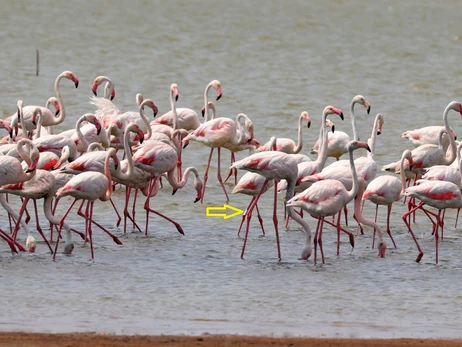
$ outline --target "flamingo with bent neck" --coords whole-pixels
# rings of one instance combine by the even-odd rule
[[[104,76],[100,76],[96,77],[92,85],[91,89],[94,95],[97,96],[97,90],[99,86],[100,85],[104,82],[106,82],[106,84],[104,90],[104,97],[105,99],[109,99],[112,101],[115,97],[115,86],[113,82],[109,77]]]
[[[109,166],[109,162],[111,157],[117,165],[118,161],[115,148],[110,148],[106,153],[104,169],[104,174],[97,172],[84,172],[75,176],[56,192],[56,197],[61,198],[65,196],[70,196],[74,198],[74,202],[81,199],[87,202],[85,214],[86,215],[85,228],[85,233],[88,237],[90,242],[92,259],[94,259],[94,254],[92,232],[93,211],[94,203],[97,199],[104,201],[111,199],[112,189],[112,181]],[[61,219],[59,224],[63,224],[73,204],[72,204]],[[54,253],[55,258],[59,241],[59,234],[58,236]]]
[[[412,154],[410,150],[405,150],[402,155],[400,162],[401,167],[400,174],[400,179],[394,175],[385,175],[379,176],[370,182],[362,195],[362,200],[369,200],[376,205],[374,222],[377,223],[378,211],[379,205],[383,205],[387,206],[387,222],[386,231],[390,238],[395,248],[396,248],[396,244],[392,236],[390,228],[390,217],[393,203],[398,201],[402,198],[402,193],[406,187],[406,180],[404,172],[404,161],[408,160],[411,166],[413,163],[412,158]],[[372,248],[374,248],[375,234],[375,228],[374,231],[374,235],[372,244]]]
[[[318,217],[318,223],[314,239],[315,251],[314,261],[316,264],[316,255],[318,243],[321,252],[322,262],[325,263],[322,245],[322,231],[325,217],[334,215],[339,213],[343,207],[351,201],[357,194],[359,189],[358,178],[353,158],[353,151],[361,148],[371,150],[366,142],[356,141],[350,141],[348,147],[350,162],[350,168],[353,179],[353,184],[350,190],[346,189],[343,183],[331,179],[317,182],[304,191],[296,195],[288,201],[287,206],[300,207],[313,216]],[[382,238],[379,248],[379,256],[384,257],[386,248],[385,242]],[[337,254],[338,254],[340,231],[340,221],[338,218],[337,227]]]
[[[340,131],[336,131],[335,133],[329,134],[328,139],[328,146],[327,157],[334,157],[337,161],[344,153],[345,155],[348,151],[346,146],[350,140],[350,136],[344,132]],[[356,122],[354,110],[354,106],[358,103],[366,108],[367,114],[371,113],[370,112],[370,105],[368,101],[361,95],[357,95],[351,100],[350,111],[350,116],[352,125],[353,137],[354,140],[359,140],[359,137],[356,126]],[[314,154],[318,150],[320,146],[318,141],[313,147],[312,154]]]
[[[309,115],[307,111],[302,111],[299,117],[298,122],[298,136],[297,143],[289,138],[276,138],[276,150],[289,154],[298,154],[303,147],[302,127],[302,123],[304,120],[307,124],[307,128],[309,128],[311,124],[311,120]],[[257,148],[257,151],[260,152],[270,150],[270,141]]]
[[[192,141],[197,141],[211,148],[209,157],[203,180],[203,189],[201,199],[201,203],[203,202],[211,159],[215,148],[218,150],[218,156],[217,160],[218,164],[217,171],[217,178],[223,190],[227,202],[229,201],[229,197],[223,182],[220,171],[221,151],[221,147],[224,147],[227,143],[232,145],[245,143],[245,132],[241,124],[241,120],[244,119],[249,127],[251,127],[251,121],[245,114],[241,113],[236,116],[236,122],[229,118],[223,117],[215,118],[204,123],[183,139],[183,142]],[[249,134],[250,138],[253,138],[253,134]]]
[[[213,87],[216,91],[216,101],[217,101],[223,96],[222,89],[220,82],[217,80],[212,80],[212,81],[208,83],[204,91],[204,107],[202,113],[203,116],[205,116],[204,122],[211,120],[207,117],[209,117],[208,106],[209,108],[208,99],[208,94],[209,90]]]

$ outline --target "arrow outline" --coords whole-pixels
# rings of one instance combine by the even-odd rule
[[[218,206],[216,206],[206,207],[206,216],[215,217],[223,217],[224,219],[225,220],[239,215],[243,213],[244,213],[244,211],[240,209],[225,203],[222,207]],[[227,209],[234,211],[232,214],[226,214]],[[223,211],[226,213],[214,213],[214,211]]]

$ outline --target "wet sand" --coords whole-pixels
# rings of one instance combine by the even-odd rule
[[[432,346],[448,347],[457,346],[462,346],[462,340],[405,339],[346,339],[316,338],[280,338],[227,335],[180,336],[126,336],[75,333],[65,334],[48,334],[13,332],[0,333],[0,347],[53,347],[64,346],[68,347],[105,346],[126,347],[135,346],[139,347],[150,346],[184,347],[191,346],[201,347],[224,346],[250,346],[254,347],[281,346],[300,347],[304,346],[317,347],[358,346],[372,346],[376,347],[389,346],[417,346],[421,347]]]

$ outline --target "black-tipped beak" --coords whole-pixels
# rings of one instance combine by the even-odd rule
[[[335,131],[335,125],[332,125],[331,130],[333,134]]]
[[[342,111],[340,114],[341,121],[342,120],[343,121],[344,120],[344,116]]]
[[[194,203],[198,202],[200,199],[201,198],[195,198]]]
[[[367,110],[367,114],[371,114],[370,113],[371,106],[368,106]]]
[[[377,135],[380,135],[382,133],[379,131],[377,131]]]
[[[32,123],[35,127],[37,125],[36,122],[37,121],[32,121]]]
[[[118,164],[114,164],[115,169],[117,170],[119,165]]]
[[[218,95],[216,99],[217,101],[220,100],[221,96],[222,98],[222,94]]]
[[[185,143],[182,148],[185,149],[189,144],[190,143]]]
[[[308,122],[307,124],[307,128],[310,128],[311,124],[311,122]]]
[[[153,118],[155,118],[157,114],[157,112],[155,111],[153,111]]]
[[[97,90],[93,91],[93,93],[96,97],[97,95],[97,91],[95,91]]]
[[[368,152],[371,152],[371,150],[368,144],[366,148]]]
[[[59,116],[58,115],[60,111],[58,110],[56,110],[55,115],[55,116]]]
[[[78,88],[79,82],[78,80],[76,83],[75,81],[75,87]]]
[[[413,167],[413,165],[409,165],[409,171],[411,171]]]
[[[112,101],[113,100],[115,96],[113,95],[111,95],[110,100]]]
[[[176,95],[175,98],[175,102],[178,101],[179,95]]]
[[[204,107],[201,111],[202,117],[206,116],[205,115],[205,111]]]
[[[25,170],[25,173],[29,173],[35,171],[35,169],[29,169],[29,168]]]
[[[173,189],[172,194],[172,195],[176,195],[174,194],[176,193],[178,189]]]
[[[13,129],[11,129],[9,133],[9,136],[12,140],[13,136]]]

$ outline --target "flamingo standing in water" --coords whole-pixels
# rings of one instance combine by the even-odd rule
[[[416,147],[423,145],[428,144],[438,145],[438,142],[440,131],[446,128],[443,126],[427,126],[422,128],[411,130],[406,131],[402,133],[402,138],[406,138]],[[442,142],[443,150],[446,152],[449,146],[450,142],[448,134],[445,133],[442,138]],[[451,130],[454,137],[456,137],[455,133]]]
[[[236,116],[236,122],[229,118],[223,117],[215,118],[204,123],[183,139],[183,142],[192,141],[197,141],[211,148],[209,157],[203,180],[203,189],[201,199],[201,203],[203,202],[211,159],[214,149],[217,148],[218,152],[218,157],[217,178],[222,188],[226,198],[226,202],[229,202],[229,197],[223,182],[221,175],[221,169],[220,165],[221,159],[221,147],[228,143],[231,144],[242,144],[245,140],[245,132],[241,124],[241,120],[244,119],[248,128],[252,128],[251,121],[245,114],[241,113]],[[249,138],[253,138],[253,134],[251,134]]]
[[[347,145],[350,140],[349,135],[344,132],[340,131],[336,131],[328,134],[328,147],[327,156],[336,158],[338,161],[340,157],[348,152]],[[350,116],[352,124],[353,136],[353,140],[359,140],[359,136],[356,127],[356,123],[354,110],[354,106],[358,103],[366,108],[367,114],[371,113],[370,112],[370,105],[368,101],[361,95],[357,95],[351,100],[350,111]],[[313,149],[312,154],[316,153],[320,146],[320,141],[315,143]]]
[[[315,256],[314,261],[316,264],[316,258],[317,244],[319,244],[323,264],[324,262],[324,257],[322,245],[322,230],[325,216],[332,216],[339,213],[357,194],[359,189],[358,178],[353,158],[353,151],[361,148],[371,150],[366,142],[354,141],[350,141],[348,147],[350,162],[350,168],[353,179],[353,184],[350,191],[345,188],[344,184],[336,180],[326,180],[317,182],[304,191],[296,195],[287,202],[287,206],[300,207],[313,216],[318,217],[318,223],[314,239],[315,247]],[[384,257],[386,248],[385,242],[382,237],[379,246],[379,256]],[[337,227],[337,254],[338,254],[340,230],[340,218],[338,218]]]
[[[299,117],[298,122],[298,139],[296,144],[292,139],[286,138],[276,138],[276,150],[289,154],[298,154],[303,147],[302,128],[302,122],[306,121],[308,129],[311,124],[311,120],[309,115],[307,111],[302,111]],[[257,148],[258,153],[259,152],[271,150],[270,145],[270,140],[267,143]]]
[[[386,175],[378,176],[367,185],[367,187],[362,196],[362,200],[369,200],[376,205],[374,222],[377,223],[378,209],[379,205],[383,205],[387,206],[387,224],[386,231],[390,238],[395,248],[396,248],[396,244],[392,236],[390,229],[390,217],[393,203],[400,200],[402,196],[402,193],[406,187],[406,180],[404,170],[404,161],[408,160],[411,166],[413,163],[412,158],[412,154],[410,150],[405,150],[400,161],[401,165],[400,175],[400,179],[393,175]],[[374,231],[372,247],[374,249],[375,233],[375,228]]]
[[[97,172],[84,172],[75,176],[56,192],[56,197],[61,198],[65,196],[71,196],[74,198],[74,202],[80,199],[87,201],[86,209],[85,234],[89,237],[91,249],[91,256],[94,260],[94,255],[92,235],[93,208],[95,200],[106,201],[110,199],[112,192],[112,182],[109,168],[109,164],[111,157],[117,165],[118,161],[115,148],[111,148],[106,152],[104,174]],[[61,219],[60,224],[63,224],[73,204],[70,207]],[[58,236],[54,253],[54,258],[56,255],[59,239],[59,234]]]
[[[297,161],[293,159],[290,155],[283,152],[273,151],[266,151],[253,154],[248,157],[234,163],[231,168],[241,169],[259,174],[265,177],[265,181],[262,185],[259,192],[251,201],[246,211],[246,216],[247,220],[245,236],[243,246],[241,253],[241,257],[243,260],[247,240],[252,213],[260,197],[266,189],[270,181],[275,180],[275,185],[273,207],[273,222],[275,229],[276,239],[277,243],[278,259],[281,259],[281,255],[279,237],[277,211],[277,182],[282,179],[286,180],[288,185],[286,195],[286,199],[290,198],[293,194],[297,175]],[[270,146],[274,146],[277,137],[272,137]],[[292,216],[292,210],[287,212]]]

